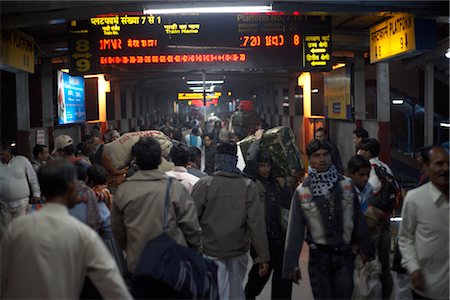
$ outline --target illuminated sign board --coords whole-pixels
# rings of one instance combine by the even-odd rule
[[[375,25],[370,28],[370,62],[374,63],[378,62],[401,55],[410,53],[419,50],[432,49],[436,42],[436,31],[434,21],[430,20],[425,20],[415,19],[411,14],[397,13],[394,16],[387,20]]]
[[[276,14],[220,14],[204,15],[164,15],[160,16],[138,15],[118,15],[90,18],[89,20],[68,22],[68,38],[70,61],[70,72],[74,74],[85,74],[169,70],[173,71],[190,69],[229,71],[246,69],[267,70],[294,70],[309,69],[312,65],[305,66],[302,64],[303,46],[302,42],[305,35],[318,35],[329,36],[331,28],[331,17]],[[316,65],[314,69],[327,70],[327,65]],[[329,46],[326,51],[332,51]]]
[[[58,124],[80,123],[86,121],[85,98],[85,86],[83,77],[79,76],[72,76],[59,70],[57,73],[57,87],[58,89],[57,94],[58,104],[57,102],[58,110]]]
[[[178,100],[186,100],[203,99],[203,93],[178,93]],[[216,92],[212,94],[210,93],[206,93],[206,99],[216,99],[220,97],[221,96],[221,92]]]
[[[26,34],[17,30],[7,30],[5,31],[1,31],[0,46],[0,66],[3,68],[8,69],[9,67],[30,73],[34,73],[34,68],[35,64],[34,59],[34,39]]]
[[[331,63],[331,55],[332,57],[331,48],[331,34],[326,34],[324,35],[305,35],[303,41],[303,47],[304,51],[303,60],[303,67],[312,70],[319,68],[324,68],[330,70],[332,66]]]

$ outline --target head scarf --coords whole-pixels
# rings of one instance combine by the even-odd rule
[[[214,167],[215,171],[223,171],[236,174],[242,174],[242,172],[236,167],[237,161],[237,157],[232,155],[219,153],[221,154],[215,154],[215,162]]]

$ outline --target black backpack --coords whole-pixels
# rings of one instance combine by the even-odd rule
[[[381,182],[381,187],[378,193],[373,196],[369,201],[369,205],[376,207],[385,212],[392,212],[394,209],[399,208],[403,199],[402,198],[401,187],[391,174],[388,173],[384,167],[375,164],[372,165],[377,176]]]

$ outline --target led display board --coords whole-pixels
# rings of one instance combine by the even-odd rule
[[[159,16],[145,15],[112,15],[95,17],[88,20],[72,21],[68,24],[68,39],[71,66],[69,71],[73,74],[84,74],[149,71],[154,70],[190,70],[194,69],[227,71],[247,69],[256,70],[317,70],[326,71],[330,68],[329,64],[305,64],[303,58],[304,36],[320,35],[322,44],[327,41],[326,54],[331,52],[331,17],[276,14],[219,14],[205,15],[163,15]]]
[[[84,79],[80,76],[72,76],[59,70],[57,73],[57,85],[58,91],[57,90],[58,123],[59,125],[65,124],[85,122],[86,118],[85,101]]]

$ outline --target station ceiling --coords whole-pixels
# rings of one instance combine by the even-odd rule
[[[67,27],[66,23],[74,19],[83,20],[100,14],[142,12],[144,8],[188,7],[196,7],[228,5],[242,5],[243,1],[96,1],[2,1],[0,3],[2,30],[9,29],[18,29],[35,38],[37,58],[50,58],[56,63],[63,65],[67,60]],[[369,46],[369,27],[385,19],[395,12],[403,12],[414,13],[416,17],[427,18],[436,20],[438,27],[438,47],[448,49],[449,7],[448,1],[313,1],[245,1],[245,5],[253,5],[272,4],[273,10],[288,12],[298,11],[302,14],[312,15],[323,14],[332,15],[333,57],[349,57],[355,51],[368,52]],[[200,76],[197,70],[180,74],[174,74],[169,72],[111,75],[109,79],[113,81],[118,80],[132,84],[137,83],[150,89],[157,89],[180,88],[185,87],[185,78],[196,79]],[[208,77],[226,77],[227,84],[238,87],[255,88],[261,87],[268,82],[279,81],[297,75],[290,72],[284,72],[281,70],[261,73],[233,72],[209,74]],[[438,53],[425,53],[421,56],[405,60],[405,64],[410,67],[418,65],[426,59],[435,61],[435,68],[440,77],[448,82],[448,60]]]

